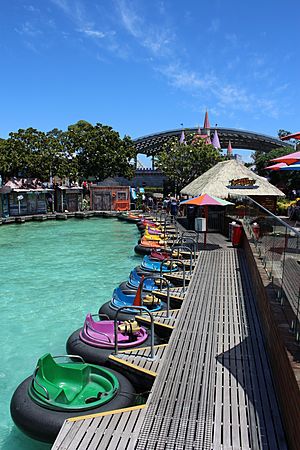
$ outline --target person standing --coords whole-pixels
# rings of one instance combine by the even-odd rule
[[[177,215],[178,207],[178,203],[176,199],[174,198],[171,199],[170,208],[170,212],[173,217],[176,217]]]

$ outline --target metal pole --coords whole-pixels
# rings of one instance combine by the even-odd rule
[[[151,335],[150,338],[151,351],[150,355],[150,359],[154,359],[154,319],[152,314],[146,307],[140,306],[134,306],[134,310],[135,309],[140,311],[144,311],[146,313],[150,316],[151,323],[150,330]],[[114,327],[115,343],[115,347],[114,354],[118,356],[118,342],[116,337],[117,335],[117,317],[120,311],[125,310],[132,310],[133,308],[132,306],[123,306],[119,308],[118,308],[116,312],[116,315],[114,319]]]
[[[160,280],[160,290],[162,290],[162,282],[167,285],[167,314],[166,318],[169,318],[170,302],[170,295],[169,288],[170,290],[170,285],[169,281],[164,278],[163,276],[158,276],[160,277],[156,277],[155,280]],[[150,277],[145,277],[144,280],[147,279],[153,279],[153,277],[149,276]]]
[[[174,244],[172,247],[172,252],[175,248],[176,249],[178,250],[178,254],[179,256],[179,252],[180,248],[182,250],[188,251],[190,254],[190,267],[189,274],[192,275],[192,268],[193,256],[192,251],[189,247],[178,244]]]
[[[183,269],[183,290],[185,291],[186,280],[185,273],[185,266],[184,262],[178,259],[174,259],[171,257],[172,258],[167,258],[162,261],[160,265],[160,277],[162,277],[162,268],[164,263],[168,261],[170,261],[170,274],[172,270],[172,263],[175,262],[176,262],[182,265]]]

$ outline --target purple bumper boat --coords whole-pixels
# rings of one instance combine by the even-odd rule
[[[81,356],[87,363],[104,365],[108,364],[108,358],[114,351],[115,347],[114,320],[104,320],[102,316],[99,321],[99,315],[87,314],[83,327],[73,332],[69,337],[66,344],[66,349],[69,354]],[[128,320],[117,323],[118,327],[117,335],[118,339],[118,348],[123,350],[133,348],[144,347],[150,345],[151,337],[151,332],[139,325],[138,321],[132,320]],[[157,338],[155,333],[155,343],[159,343]]]
[[[114,320],[104,320],[96,321],[92,318],[95,316],[99,317],[98,313],[92,316],[89,312],[86,317],[84,325],[80,333],[80,339],[87,344],[101,348],[114,349],[115,344],[114,325]],[[123,322],[118,322],[118,330],[117,334],[118,346],[120,348],[130,348],[143,343],[147,339],[148,335],[147,331],[142,327],[140,327],[136,321],[127,321]]]

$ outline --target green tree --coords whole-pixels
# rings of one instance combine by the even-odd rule
[[[40,155],[46,143],[46,134],[33,128],[29,128],[27,129],[19,129],[18,132],[11,132],[6,142],[6,151],[9,156],[9,163],[7,169],[7,176],[16,176],[33,177],[37,176],[40,170],[39,166],[40,162]]]
[[[69,155],[66,139],[66,134],[60,130],[55,129],[47,133],[42,132],[32,128],[21,129],[16,132],[12,132],[0,151],[1,164],[6,175],[11,177],[16,176],[38,178],[43,181],[48,181],[50,177],[56,175],[62,178],[67,177],[73,179],[77,179],[77,160]]]
[[[279,129],[278,132],[278,137],[281,138],[285,136],[289,135],[292,133],[289,131],[287,131],[283,129]]]
[[[281,129],[279,131],[278,129],[278,134],[279,138],[281,138],[283,137],[291,134],[291,132]],[[296,146],[296,150],[298,151],[300,147],[300,140],[294,139],[290,139],[290,142],[294,143]]]
[[[77,180],[78,176],[78,163],[76,154],[73,153],[70,147],[68,139],[68,133],[57,129],[53,129],[47,133],[48,145],[43,155],[45,163],[48,173],[52,176],[57,176],[61,178],[68,178],[72,181]]]
[[[7,176],[8,176],[10,167],[10,162],[8,149],[6,140],[2,139],[0,139],[0,174],[2,177],[3,182]]]
[[[56,175],[62,178],[68,178],[73,181],[77,180],[79,175],[85,178],[94,177],[101,180],[107,177],[120,175],[130,178],[134,175],[134,168],[130,162],[136,156],[136,151],[130,138],[126,136],[122,139],[111,127],[100,124],[94,125],[82,120],[70,126],[66,132],[56,129],[44,133],[33,128],[23,129],[11,133],[6,141],[0,140],[0,172],[3,177],[21,176],[26,177],[36,177],[44,181],[48,181],[50,177]]]
[[[114,131],[111,127],[97,123],[95,127],[84,121],[80,121],[75,124],[68,127],[68,140],[69,152],[76,155],[78,162],[78,167],[79,173],[83,178],[94,177],[99,180],[103,180],[107,177],[111,177],[120,175],[130,178],[134,175],[134,168],[130,162],[137,153],[130,138],[127,136],[121,139],[118,132]]]
[[[217,163],[223,159],[220,151],[215,149],[212,145],[206,144],[204,139],[198,138],[195,134],[191,134],[186,137],[186,143],[180,144],[177,138],[173,138],[167,143],[165,145],[162,151],[156,156],[156,167],[160,169],[168,178],[171,183],[173,183],[175,191],[178,192],[186,185],[215,165]]]

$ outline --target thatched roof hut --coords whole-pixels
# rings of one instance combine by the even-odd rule
[[[240,161],[233,159],[226,161],[220,162],[186,186],[181,190],[181,194],[192,196],[197,196],[204,193],[222,198],[227,198],[239,195],[244,196],[246,195],[252,197],[259,196],[264,196],[285,197],[284,193],[270,183],[263,177],[256,174],[250,170]]]

